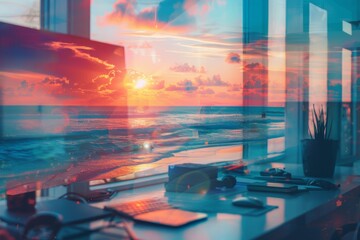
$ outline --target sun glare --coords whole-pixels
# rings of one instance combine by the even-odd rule
[[[135,81],[134,88],[136,89],[140,89],[144,88],[147,84],[147,81],[144,79],[139,79]]]

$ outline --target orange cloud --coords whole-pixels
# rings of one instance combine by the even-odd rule
[[[243,88],[242,87],[240,84],[233,84],[229,86],[228,89],[229,92],[237,92],[242,91]]]
[[[113,7],[113,11],[105,16],[105,24],[124,24],[137,29],[141,29],[158,31],[163,29],[167,31],[173,31],[177,32],[189,29],[195,20],[186,10],[185,4],[183,0],[163,0],[157,5],[141,9],[140,11],[136,11],[137,4],[136,0],[118,0]]]
[[[191,92],[195,91],[199,88],[196,86],[195,86],[191,80],[186,79],[182,81],[177,83],[176,85],[171,85],[166,88],[166,91],[176,91]]]
[[[241,62],[241,59],[239,54],[234,52],[230,52],[227,56],[225,61],[228,63],[233,64],[237,64]]]
[[[85,51],[89,51],[93,50],[92,48],[85,46],[76,45],[72,43],[61,42],[52,42],[43,44],[51,49],[56,50],[62,50],[67,49],[73,51],[76,57],[88,60],[89,61],[103,65],[108,69],[112,69],[116,67],[112,64],[110,64],[105,61],[98,58],[92,56],[88,53],[82,52]]]
[[[260,63],[249,63],[251,64],[246,64],[244,67],[244,75],[245,73],[244,82],[244,88],[262,88],[267,87],[268,83],[267,74],[268,71],[266,67]]]
[[[227,0],[204,0],[198,1],[200,0],[186,0],[185,3],[184,7],[189,14],[189,15],[193,16],[200,15],[204,15],[210,12],[210,10],[214,9],[220,5],[225,5]]]
[[[92,79],[92,82],[100,93],[112,93],[113,91],[124,87],[122,81],[124,74],[122,71],[118,70],[111,70],[106,74],[102,74]],[[113,81],[117,79],[117,82]]]
[[[209,77],[205,79],[201,76],[196,77],[195,80],[198,86],[216,86],[218,87],[227,86],[230,84],[222,80],[221,76],[218,73],[217,75],[213,75],[211,78]]]
[[[244,69],[243,96],[244,104],[248,106],[257,106],[267,104],[268,88],[268,71],[266,67],[262,63],[255,63],[245,64]]]
[[[210,95],[215,94],[214,90],[209,88],[204,89],[200,90],[197,92],[200,94]]]
[[[122,74],[120,71],[111,70],[108,74],[104,74],[100,75],[92,81],[85,83],[76,82],[70,80],[65,77],[59,77],[48,75],[27,73],[7,72],[6,73],[0,72],[0,80],[4,81],[3,87],[0,92],[5,104],[17,105],[38,104],[69,105],[86,105],[90,104],[97,105],[107,105],[116,103],[126,105],[124,98],[127,95],[123,85]],[[93,100],[97,98],[97,102]],[[27,76],[27,78],[22,77]]]
[[[203,66],[202,66],[199,68],[198,68],[193,65],[189,65],[188,63],[183,63],[185,64],[179,64],[175,66],[171,67],[170,66],[170,70],[175,71],[173,72],[190,73],[206,73],[205,67]]]
[[[148,87],[146,87],[152,90],[160,90],[164,88],[165,86],[165,81],[163,80],[159,81],[152,81],[150,82]]]

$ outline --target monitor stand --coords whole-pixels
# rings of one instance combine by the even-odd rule
[[[64,196],[64,198],[67,198],[72,200],[76,200],[83,201],[84,198],[87,202],[94,202],[106,200],[110,198],[114,195],[115,191],[109,190],[110,189],[96,190],[91,190],[90,187],[89,182],[76,182],[76,183],[69,184],[67,188],[67,192]]]

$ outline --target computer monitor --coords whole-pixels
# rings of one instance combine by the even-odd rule
[[[0,143],[0,192],[14,194],[94,179],[110,170],[125,164],[121,159],[130,147],[127,140],[128,118],[127,92],[125,80],[125,56],[124,47],[89,40],[84,38],[27,28],[0,22]]]
[[[125,51],[124,47],[93,41],[73,36],[37,30],[1,23],[0,28],[0,84],[1,90],[0,143],[0,193],[6,190],[14,194],[61,185],[69,185],[91,180],[95,184],[106,183],[147,176],[167,172],[168,165],[188,162],[197,163],[209,163],[231,161],[237,161],[246,156],[256,160],[273,152],[269,143],[271,139],[283,139],[284,107],[250,106],[239,106],[237,98],[229,98],[225,101],[212,101],[210,95],[216,95],[212,88],[218,91],[217,97],[229,90],[229,84],[216,75],[211,79],[179,80],[183,75],[180,68],[171,68],[163,71],[171,71],[169,76],[142,74],[138,69],[125,69]],[[135,64],[143,65],[140,56]],[[141,56],[147,52],[137,51]]]

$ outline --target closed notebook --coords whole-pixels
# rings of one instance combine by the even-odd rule
[[[262,182],[260,183],[254,183],[247,185],[248,192],[249,191],[254,191],[269,192],[288,193],[294,193],[299,192],[299,189],[297,185],[286,184],[280,183],[276,183]]]

